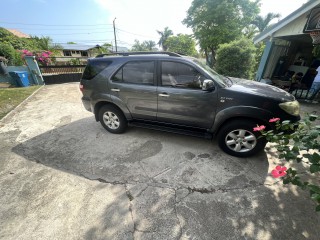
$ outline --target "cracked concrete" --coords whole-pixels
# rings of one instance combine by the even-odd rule
[[[203,139],[130,127],[126,133],[119,135],[109,134],[94,119],[92,114],[84,110],[80,100],[80,94],[77,83],[46,86],[0,122],[0,182],[2,193],[0,197],[0,239],[178,239],[320,239],[320,217],[314,210],[314,204],[309,198],[308,194],[292,186],[285,186],[269,176],[270,170],[279,162],[270,146],[262,153],[252,158],[242,159],[231,157],[223,153],[214,142]],[[319,106],[307,105],[303,109],[320,111]]]

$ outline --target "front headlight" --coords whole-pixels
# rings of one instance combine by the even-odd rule
[[[299,116],[300,110],[300,105],[298,101],[296,100],[294,101],[282,103],[279,104],[279,107],[289,114],[291,115],[298,116]]]

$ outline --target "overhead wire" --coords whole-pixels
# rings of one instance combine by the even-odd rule
[[[80,25],[65,24],[61,25],[55,24],[37,24],[39,23],[33,24],[27,23],[11,22],[6,22],[0,21],[0,25],[1,23],[8,24],[15,24],[22,25],[39,26],[100,26],[113,25],[111,24],[92,24],[86,25],[82,24]]]
[[[55,29],[51,28],[30,28],[19,27],[15,27],[15,29],[20,30],[26,30],[24,29],[33,30],[46,30],[41,35],[59,36],[66,35],[91,35],[105,33],[109,33],[113,32],[112,27],[113,24],[88,24],[84,25],[68,24],[64,25],[56,24],[50,24],[30,23],[12,22],[0,21],[0,24],[10,24],[28,26],[37,26],[56,27],[60,27]],[[148,40],[152,40],[156,41],[159,39],[155,39],[154,36],[150,36],[132,32],[125,30],[121,28],[115,28],[118,39],[117,42],[130,46],[134,45],[133,43],[129,43],[120,39],[127,38],[122,35],[124,34],[128,34],[141,37],[148,38]],[[66,40],[60,39],[62,40],[56,40],[55,43],[60,44],[67,43],[71,41],[76,42],[94,42],[105,43],[112,42],[114,45],[114,39],[96,39]],[[77,31],[100,30],[105,30],[107,31],[91,32],[82,32],[54,33],[50,33],[46,31],[73,31],[71,30]],[[94,27],[100,26],[99,28],[78,28],[81,27],[91,27],[96,26]],[[29,33],[29,35],[38,35],[38,33]],[[102,26],[106,26],[106,28],[100,28]],[[63,28],[68,27],[70,28]]]

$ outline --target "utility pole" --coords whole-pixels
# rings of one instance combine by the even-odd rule
[[[117,43],[116,34],[115,27],[115,23],[116,17],[113,21],[114,35],[115,41],[115,45],[116,51],[117,53]]]

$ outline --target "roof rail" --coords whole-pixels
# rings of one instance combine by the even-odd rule
[[[101,54],[97,55],[96,58],[107,56],[116,55],[124,56],[139,55],[151,55],[162,54],[175,57],[182,57],[181,55],[176,53],[164,51],[160,51],[150,52],[144,51],[146,52],[117,52],[113,53]]]

